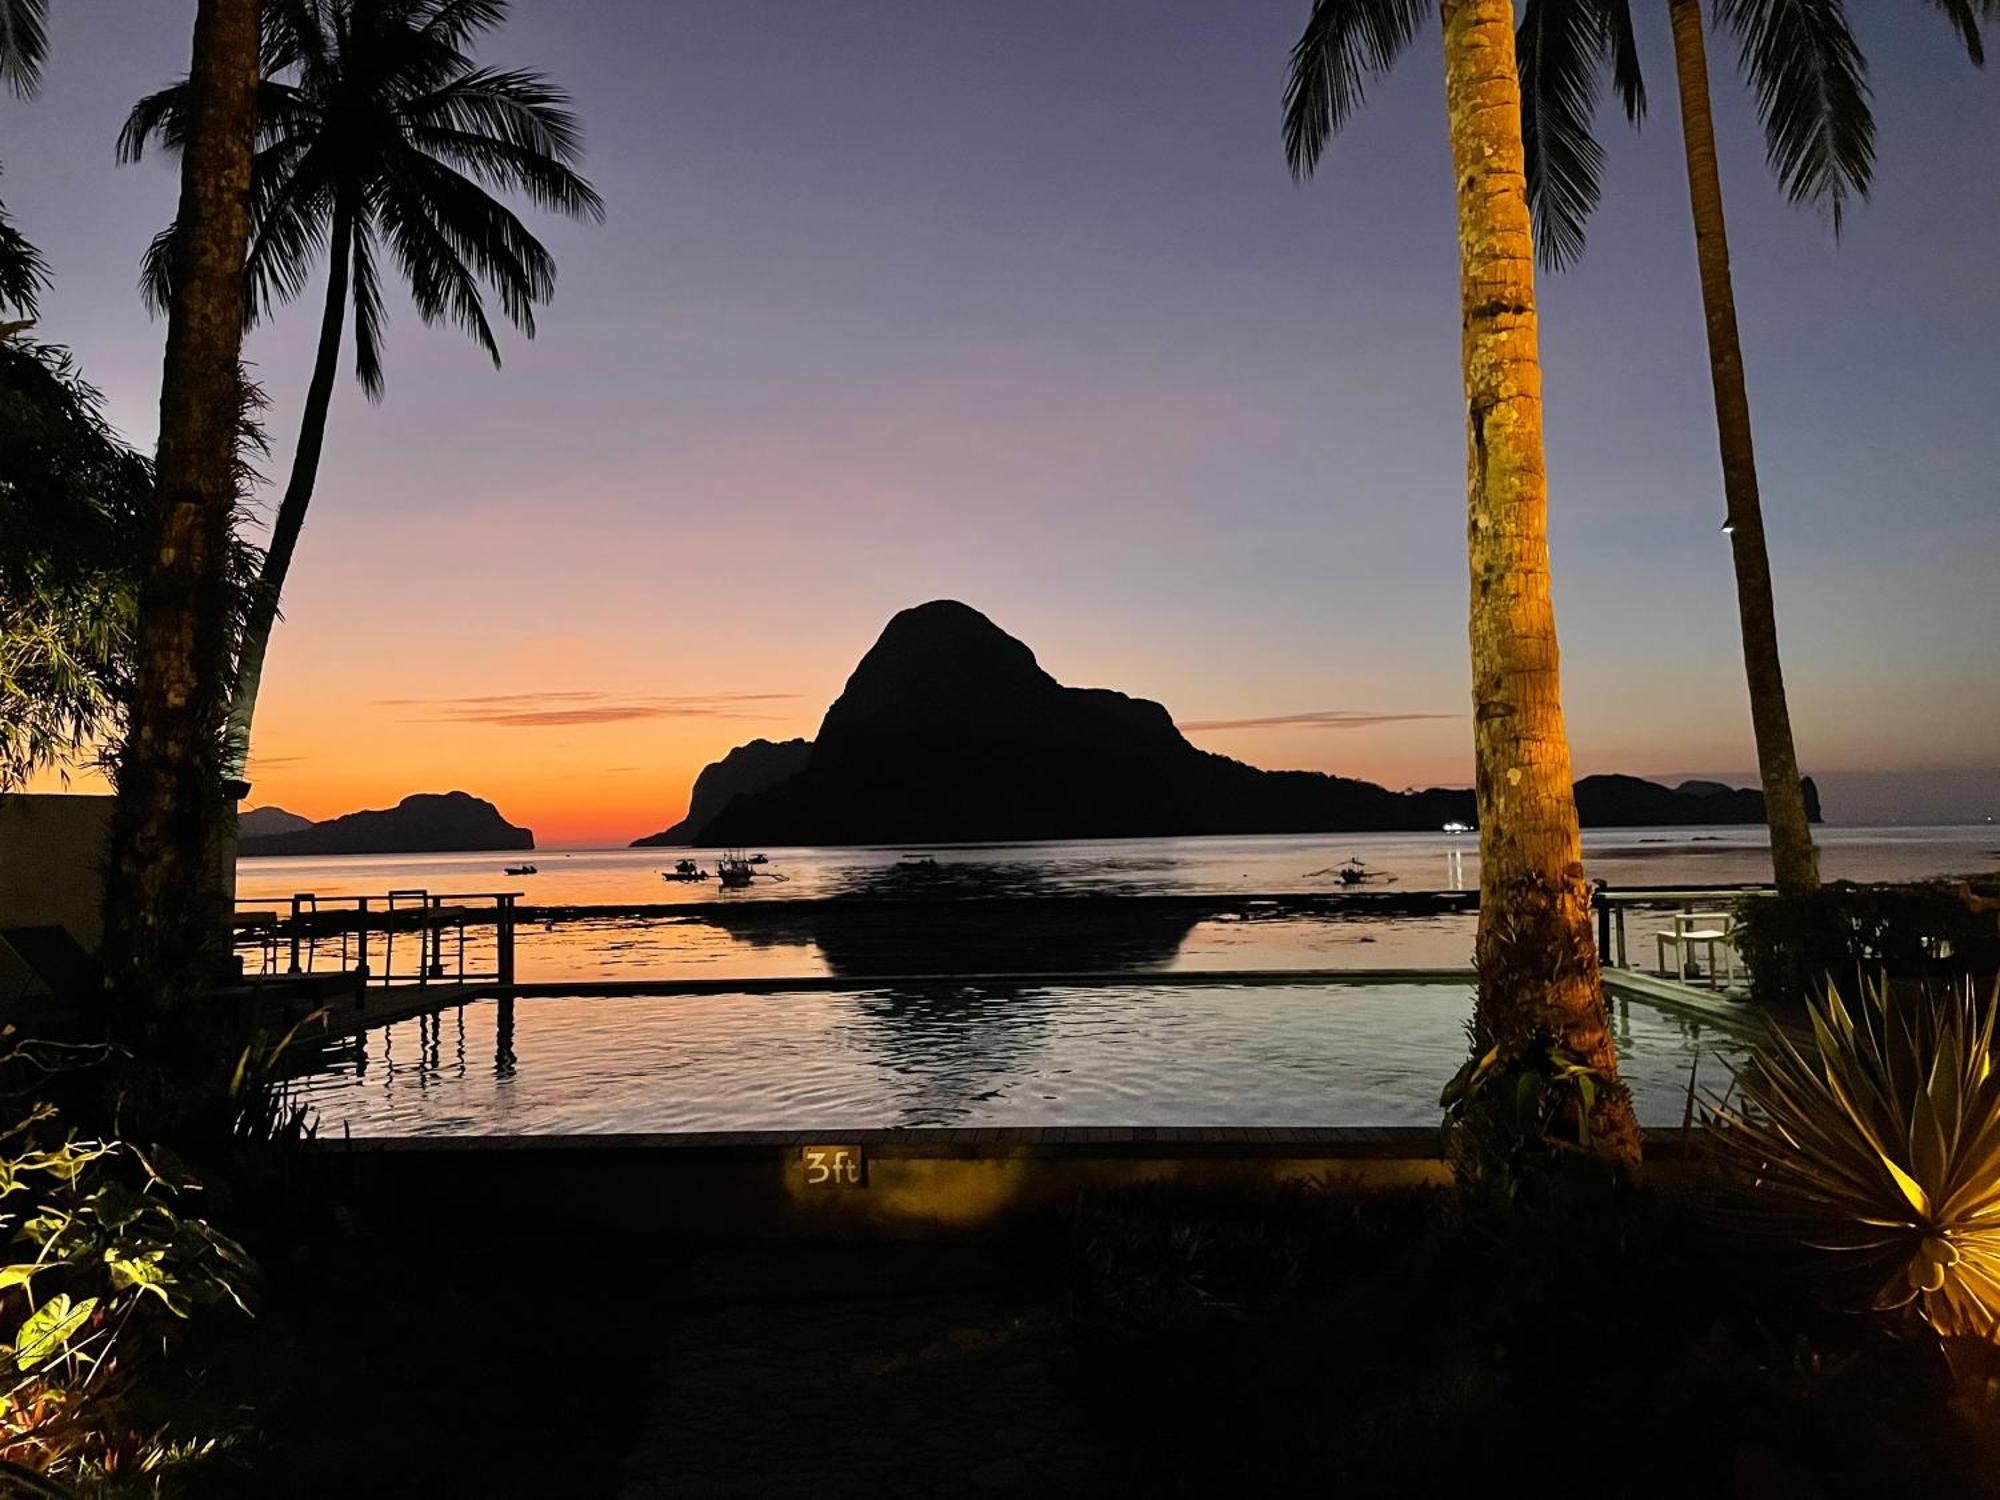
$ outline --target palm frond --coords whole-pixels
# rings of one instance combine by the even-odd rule
[[[1929,0],[1930,4],[1944,15],[1965,46],[1969,59],[1977,66],[1983,66],[1985,59],[1981,24],[1988,21],[2000,21],[2000,0]]]
[[[1364,76],[1386,72],[1434,8],[1432,0],[1316,0],[1306,27],[1292,50],[1284,99],[1284,140],[1287,163],[1296,179],[1310,178],[1328,142],[1364,103]]]
[[[386,319],[376,261],[376,250],[370,216],[358,215],[353,237],[350,296],[354,312],[356,365],[356,377],[370,401],[381,401],[385,387],[382,357],[382,330]]]
[[[486,313],[478,281],[463,259],[464,237],[451,238],[441,230],[411,173],[390,175],[384,182],[377,218],[389,247],[394,253],[417,312],[426,323],[453,322],[485,350],[497,368],[501,363],[501,353]]]
[[[504,23],[508,0],[435,0],[429,7],[430,15],[421,21],[422,33],[437,44],[458,49],[480,31],[496,29]]]
[[[264,68],[251,192],[253,237],[247,265],[248,315],[255,319],[304,292],[330,235],[335,203],[356,205],[348,294],[355,324],[356,376],[372,399],[383,392],[381,255],[393,257],[424,320],[456,323],[500,361],[486,298],[495,297],[508,320],[532,338],[535,309],[553,294],[556,267],[547,250],[495,193],[516,194],[533,206],[580,218],[602,219],[603,200],[576,168],[582,157],[582,135],[567,95],[540,72],[480,67],[464,50],[475,36],[505,20],[506,0],[265,0]],[[187,95],[182,83],[138,101],[120,134],[119,158],[136,161],[151,144],[178,151],[186,143]],[[171,232],[154,241],[142,273],[149,301],[163,298],[171,268]]]
[[[188,79],[183,78],[174,84],[143,97],[133,105],[119,132],[116,153],[119,164],[131,164],[141,160],[148,142],[157,139],[164,149],[176,153],[184,148],[187,136],[190,100]]]
[[[143,302],[151,316],[166,316],[170,306],[173,286],[175,242],[179,226],[176,218],[153,237],[142,255],[139,285]]]
[[[1573,263],[1584,251],[1586,221],[1600,200],[1604,153],[1595,136],[1594,119],[1610,47],[1605,15],[1595,0],[1527,0],[1517,33],[1525,175],[1539,258],[1553,270]]]
[[[38,91],[41,68],[46,58],[46,0],[0,0],[0,79],[17,97],[29,98]]]
[[[1838,236],[1849,199],[1868,195],[1874,156],[1874,126],[1864,59],[1848,25],[1843,0],[1718,0],[1717,15],[1740,39],[1740,65],[1753,90],[1766,133],[1768,159],[1793,203],[1809,201],[1824,207]]]
[[[1630,0],[1600,0],[1612,56],[1613,90],[1631,123],[1636,126],[1643,122],[1647,106],[1646,92],[1630,8]]]
[[[0,308],[11,308],[23,318],[32,320],[37,316],[39,292],[49,285],[48,266],[40,251],[7,220],[4,206],[0,206]]]

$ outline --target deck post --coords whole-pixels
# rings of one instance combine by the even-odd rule
[[[502,893],[496,897],[498,904],[496,923],[497,978],[499,983],[511,986],[515,980],[515,956],[514,952],[515,932],[515,896],[511,893]]]
[[[291,899],[291,914],[289,944],[289,973],[295,975],[301,973],[299,928],[301,917],[302,903],[300,894],[294,893]]]

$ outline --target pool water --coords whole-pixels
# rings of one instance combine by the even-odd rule
[[[749,995],[542,998],[484,1002],[378,1030],[328,1056],[325,1069],[298,1082],[298,1096],[317,1110],[322,1135],[458,1136],[946,1126],[1399,1126],[1436,1124],[1438,1090],[1463,1061],[1473,992],[1467,982],[1370,982],[1284,985],[932,986]],[[1613,998],[1614,1036],[1643,1124],[1679,1124],[1692,1070],[1701,1093],[1727,1087],[1727,1062],[1741,1055],[1740,1039],[1625,998]]]

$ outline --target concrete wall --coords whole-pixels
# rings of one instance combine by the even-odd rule
[[[108,795],[18,794],[0,795],[0,928],[58,925],[67,929],[87,951],[96,951],[102,934],[101,910],[106,843],[114,799]]]
[[[65,927],[88,952],[96,952],[102,937],[103,874],[114,799],[111,795],[17,793],[0,795],[0,928],[53,925]],[[235,840],[233,811],[216,852],[229,899],[235,898]]]

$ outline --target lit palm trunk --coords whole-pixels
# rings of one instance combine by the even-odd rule
[[[190,998],[217,977],[226,929],[212,870],[215,852],[229,813],[219,771],[230,650],[227,582],[242,400],[240,358],[259,51],[259,0],[201,0],[196,16],[190,80],[190,129],[182,172],[176,286],[169,310],[157,459],[158,539],[144,583],[135,642],[135,686],[117,774],[118,796],[107,881],[106,966],[136,1000],[156,1003]]]
[[[1525,181],[1511,0],[1447,0],[1442,6],[1447,104],[1456,188],[1461,271],[1462,355],[1468,415],[1468,544],[1471,581],[1470,632],[1482,869],[1477,954],[1479,993],[1475,1024],[1480,1045],[1510,1056],[1544,1033],[1607,1079],[1591,1125],[1601,1151],[1636,1160],[1640,1135],[1617,1071],[1593,941],[1563,715],[1546,531],[1547,498],[1532,238]]]
[[[1794,745],[1777,642],[1775,612],[1733,290],[1708,87],[1708,73],[1699,0],[1669,0],[1689,188],[1695,230],[1728,522],[1735,570],[1744,660],[1776,881],[1783,890],[1807,890],[1818,886],[1817,862]]]

